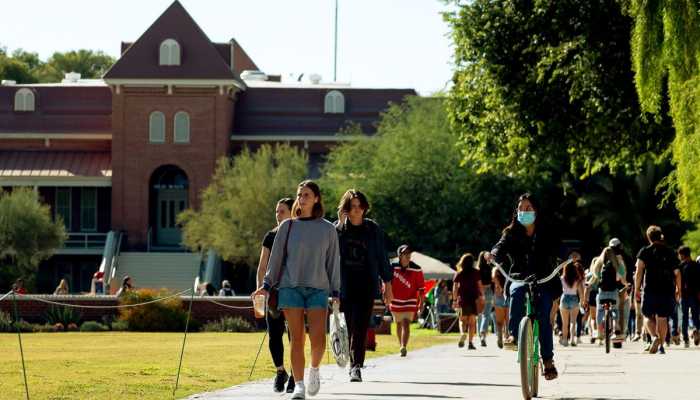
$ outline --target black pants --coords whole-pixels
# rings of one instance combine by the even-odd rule
[[[272,318],[268,312],[266,318],[269,341],[269,348],[275,367],[284,367],[284,352],[283,337],[285,329],[285,319],[283,314],[280,310],[278,318]]]
[[[374,303],[374,296],[367,295],[365,296],[355,296],[341,299],[341,311],[344,313],[348,329],[351,358],[351,367],[362,367],[365,359],[367,333]]]

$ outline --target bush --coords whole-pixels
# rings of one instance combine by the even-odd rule
[[[149,331],[153,332],[172,331],[184,331],[187,315],[186,311],[182,307],[182,300],[178,297],[174,297],[167,300],[136,307],[121,309],[119,318],[127,323],[130,331]],[[146,302],[170,295],[171,293],[165,290],[158,291],[147,289],[142,289],[129,292],[121,299],[120,304],[126,305]]]
[[[125,321],[120,320],[116,320],[109,325],[112,331],[128,331],[128,323]]]
[[[86,321],[81,325],[80,330],[82,332],[95,332],[108,331],[109,327],[98,322],[94,321]]]
[[[13,332],[16,330],[13,326],[13,319],[10,315],[10,314],[0,311],[0,332]]]
[[[21,333],[31,333],[35,332],[35,325],[27,322],[23,320],[18,321],[20,322],[15,323],[15,328],[13,329],[15,332],[18,327]]]
[[[73,308],[67,307],[56,307],[52,306],[45,314],[45,318],[48,324],[54,325],[59,323],[66,327],[72,324],[75,325],[75,329],[77,330],[77,326],[80,322],[82,315],[78,311]]]
[[[45,333],[51,333],[58,332],[56,326],[48,324],[40,325],[42,324],[33,324],[33,330],[34,332]]]
[[[255,331],[254,326],[247,320],[241,317],[224,317],[219,320],[215,321],[210,321],[203,326],[201,331],[208,332],[251,332]]]

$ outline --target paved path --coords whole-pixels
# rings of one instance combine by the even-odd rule
[[[336,366],[324,366],[321,371],[322,381],[321,392],[316,396],[306,398],[319,400],[356,399],[380,400],[393,399],[429,400],[434,399],[521,399],[515,352],[496,349],[495,342],[489,341],[489,347],[471,351],[457,348],[456,344],[438,346],[409,353],[406,358],[394,356],[368,360],[363,371],[364,383],[349,383],[346,372]],[[574,400],[640,399],[679,400],[700,398],[700,347],[686,349],[673,345],[664,356],[643,354],[639,343],[625,343],[624,349],[615,349],[608,355],[597,345],[584,344],[574,348],[555,347],[555,358],[561,377],[553,382],[540,381],[540,397],[547,399]],[[242,385],[215,392],[191,396],[190,400],[256,399],[288,399],[290,395],[271,393],[271,380]]]

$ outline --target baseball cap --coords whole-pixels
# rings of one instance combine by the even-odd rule
[[[405,244],[402,245],[397,248],[397,255],[400,256],[405,253],[410,252],[412,252],[412,250],[409,245]]]
[[[620,247],[622,246],[622,242],[617,238],[612,238],[609,242],[609,247]]]

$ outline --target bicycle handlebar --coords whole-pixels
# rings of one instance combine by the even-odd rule
[[[566,260],[560,264],[553,270],[551,274],[546,277],[535,281],[539,284],[543,284],[553,279],[566,264],[573,262],[572,260]],[[500,264],[492,260],[491,264],[495,266],[506,279],[514,283],[527,283],[529,280],[518,280],[511,277],[503,268]]]

